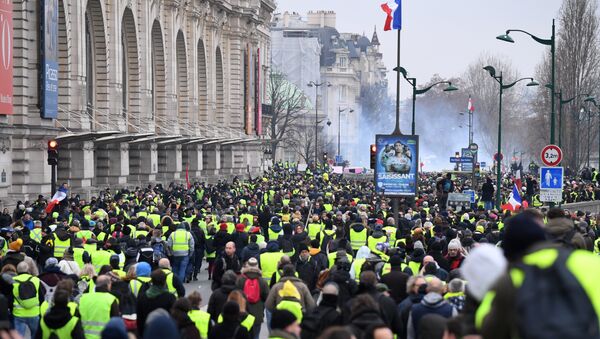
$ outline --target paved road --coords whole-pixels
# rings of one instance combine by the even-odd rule
[[[199,291],[203,299],[201,309],[206,310],[209,299],[212,292],[211,289],[211,281],[208,280],[208,272],[204,269],[208,266],[204,261],[201,273],[198,277],[198,281],[195,281],[184,285],[186,290],[186,295],[191,293],[193,291]],[[268,329],[265,323],[263,323],[260,334],[260,339],[264,339],[268,338]]]

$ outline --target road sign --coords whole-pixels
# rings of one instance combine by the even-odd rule
[[[470,208],[471,202],[471,197],[469,193],[468,193],[462,192],[464,193],[449,193],[448,195],[447,204],[456,208],[457,212],[463,209],[464,208]]]
[[[470,163],[474,160],[470,157],[450,157],[450,162],[453,163]]]
[[[469,149],[472,151],[477,151],[478,149],[478,144],[474,143],[472,143],[469,145]]]
[[[469,172],[473,171],[473,161],[476,157],[477,153],[477,150],[473,150],[469,148],[462,148],[461,151],[461,157],[467,157],[471,159],[470,161],[462,163],[462,171]]]
[[[543,163],[547,166],[555,166],[559,165],[562,160],[562,150],[556,145],[546,145],[542,150],[541,155],[541,159]]]
[[[486,162],[481,162],[480,165],[481,168],[487,167],[487,166]]]
[[[494,161],[497,162],[498,162],[498,153],[495,153],[493,157]],[[504,154],[500,153],[500,156],[499,160],[502,161],[503,159],[503,155]]]
[[[564,171],[563,167],[540,167],[540,201],[549,202],[560,202],[562,199],[563,181]]]
[[[463,190],[462,193],[469,194],[470,199],[470,203],[474,204],[476,202],[475,199],[475,191],[473,190]]]
[[[336,155],[335,158],[335,163],[337,164],[341,164],[343,161],[343,159],[341,155]]]

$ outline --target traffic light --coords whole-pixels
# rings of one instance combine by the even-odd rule
[[[326,162],[327,162],[328,158],[328,154],[327,152],[323,152],[323,161]]]
[[[375,169],[376,164],[376,160],[377,148],[375,144],[371,144],[370,147],[370,167],[371,169]]]
[[[48,141],[48,151],[47,149],[48,155],[48,165],[58,165],[58,143],[56,140],[52,139]]]

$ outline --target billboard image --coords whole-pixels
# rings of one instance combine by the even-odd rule
[[[0,114],[13,114],[13,31],[12,8],[12,1],[0,1],[0,42],[1,46],[0,63]]]
[[[41,40],[42,60],[44,67],[41,71],[41,114],[43,118],[56,118],[58,113],[58,0],[41,0],[42,11]]]
[[[382,193],[387,196],[412,196],[416,195],[417,187],[418,161],[418,136],[408,135],[376,135],[376,152],[375,183],[377,192]]]

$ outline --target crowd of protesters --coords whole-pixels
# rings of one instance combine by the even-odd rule
[[[397,220],[393,216],[390,200],[375,193],[373,183],[330,173],[327,166],[298,171],[294,166],[280,164],[257,178],[240,178],[211,185],[199,182],[189,186],[175,184],[102,191],[88,201],[72,194],[49,211],[46,197],[19,203],[12,213],[6,208],[0,216],[0,325],[2,337],[69,338],[296,338],[548,338],[600,338],[600,259],[600,214],[551,208],[505,211],[493,209],[494,182],[486,179],[478,191],[479,203],[457,209],[447,203],[448,194],[470,188],[470,182],[450,175],[422,174],[418,198],[401,200]],[[185,287],[201,278],[207,269],[213,293],[204,296]],[[532,177],[524,182],[524,195],[533,202],[537,191]],[[580,183],[599,200],[598,174],[595,180]],[[579,180],[568,185],[580,188]]]

